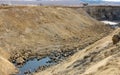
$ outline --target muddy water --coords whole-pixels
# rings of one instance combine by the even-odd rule
[[[48,63],[49,60],[50,62],[50,58],[49,57],[45,57],[45,58],[40,59],[42,60],[37,60],[36,58],[32,60],[27,61],[23,66],[18,68],[19,69],[19,73],[16,75],[24,75],[24,73],[29,71],[30,72],[32,73],[36,71],[34,70],[36,70],[41,66],[47,66],[52,64],[53,63]]]

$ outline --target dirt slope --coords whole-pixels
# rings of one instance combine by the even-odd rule
[[[85,14],[88,14],[82,9],[78,9],[82,11],[78,12],[74,10],[69,8],[57,7],[51,7],[47,6],[47,7],[42,6],[38,7],[25,6],[21,6],[11,7],[7,6],[5,7],[0,7],[0,47],[5,50],[11,53],[11,55],[16,56],[15,60],[20,58],[21,56],[23,59],[27,59],[27,57],[31,57],[27,54],[26,54],[27,56],[25,57],[23,56],[23,52],[20,51],[26,51],[25,53],[30,50],[34,51],[41,54],[42,57],[42,55],[50,53],[51,50],[56,50],[52,48],[54,47],[58,47],[67,45],[71,45],[69,46],[72,47],[75,45],[80,44],[84,45],[86,43],[88,44],[95,41],[108,34],[111,30],[108,26],[106,26],[94,19],[89,16],[89,17]],[[2,65],[6,65],[5,64],[9,65],[10,64],[14,69],[14,66],[8,62],[6,59],[2,59],[2,58],[0,59],[4,62],[7,61],[6,63]],[[22,53],[21,54],[17,54],[20,52]],[[0,70],[1,73],[2,69],[2,67]],[[32,53],[29,55],[33,55]],[[5,72],[7,72],[6,69]]]
[[[86,49],[81,50],[69,58],[65,61],[57,65],[47,69],[47,70],[40,72],[34,75],[119,75],[120,73],[120,43],[119,43],[115,45],[113,45],[112,40],[113,35],[118,34],[120,31],[120,29],[115,30],[114,32],[107,36],[99,40],[93,44],[85,48]]]
[[[69,8],[55,7],[8,7],[4,8],[1,8],[0,11],[0,38],[1,42],[0,46],[7,50],[16,50],[19,48],[23,48],[30,47],[31,49],[35,49],[39,47],[41,47],[53,45],[59,45],[68,44],[79,43],[79,42],[89,38],[90,39],[91,37],[91,41],[94,38],[100,38],[97,36],[102,36],[110,31],[110,29],[99,22],[95,20],[90,17],[85,16],[86,13],[81,8],[81,14],[76,11]]]
[[[7,75],[12,74],[16,72],[17,72],[17,70],[13,64],[8,61],[9,56],[10,57],[9,53],[1,48],[0,49],[0,75]]]

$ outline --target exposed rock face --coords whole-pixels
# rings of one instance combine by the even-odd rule
[[[86,7],[85,9],[88,13],[89,14],[94,18],[98,19],[99,20],[120,20],[120,6],[89,6],[91,7]]]

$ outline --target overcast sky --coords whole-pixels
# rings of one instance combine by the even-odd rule
[[[107,1],[113,1],[120,2],[120,0],[104,0]]]
[[[82,1],[80,0],[40,0],[43,1]],[[0,0],[1,1],[37,1],[35,0]],[[120,2],[120,0],[101,0],[102,1],[109,1]],[[100,0],[84,0],[86,1],[100,1]],[[81,0],[83,1],[85,1],[83,0]]]
[[[116,1],[116,2],[119,2],[120,0],[103,0],[103,1]],[[66,1],[66,0],[47,0],[47,1]],[[24,1],[35,1],[35,0],[24,0]],[[91,1],[97,1],[97,0],[91,0]],[[71,1],[71,0],[67,0],[67,1]],[[72,0],[72,1],[76,1],[76,0]],[[44,1],[44,0],[41,1]],[[46,0],[45,0],[46,1]],[[78,1],[78,0],[77,0]],[[89,0],[90,1],[90,0]]]

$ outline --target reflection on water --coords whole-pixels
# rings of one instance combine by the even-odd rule
[[[44,66],[52,64],[53,63],[46,63],[51,60],[49,59],[51,58],[47,57],[40,60],[37,60],[36,58],[32,60],[27,61],[23,66],[19,68],[19,73],[16,75],[24,75],[24,72],[28,71],[33,72],[41,66]]]

